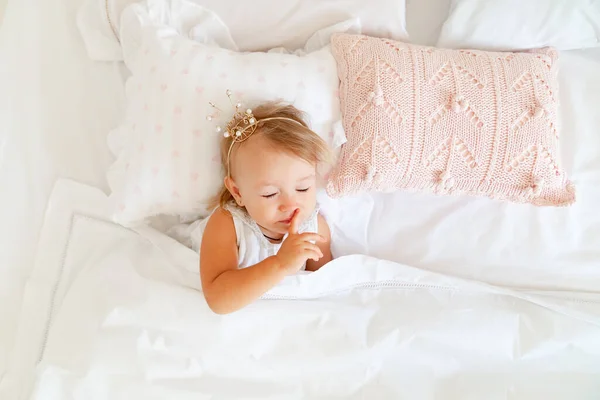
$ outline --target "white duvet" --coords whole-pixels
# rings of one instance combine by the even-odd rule
[[[145,228],[135,232],[108,222],[108,199],[98,190],[68,181],[60,181],[54,190],[46,216],[33,276],[27,289],[11,373],[0,388],[0,399],[69,399],[275,399],[340,398],[371,399],[393,398],[444,399],[591,399],[600,393],[600,295],[514,290],[453,278],[401,264],[355,255],[340,257],[316,273],[289,277],[259,301],[235,314],[216,316],[208,308],[199,289],[198,254],[161,233]]]

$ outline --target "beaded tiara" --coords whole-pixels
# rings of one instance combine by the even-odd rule
[[[237,143],[243,142],[252,136],[260,123],[272,120],[284,120],[291,121],[300,125],[304,126],[297,120],[285,117],[274,117],[261,119],[257,120],[254,116],[252,110],[249,108],[244,111],[241,102],[234,103],[232,99],[232,94],[231,90],[226,90],[226,94],[232,106],[235,110],[233,116],[224,128],[220,126],[216,126],[216,131],[223,134],[224,138],[231,138],[231,143],[227,155],[227,174],[230,178],[230,157],[233,146]],[[210,107],[222,112],[213,102],[209,102]],[[213,114],[211,114],[206,117],[210,122],[217,116]]]

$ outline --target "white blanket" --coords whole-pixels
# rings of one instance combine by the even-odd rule
[[[519,291],[458,279],[399,264],[356,255],[339,258],[317,272],[289,277],[261,300],[236,313],[221,317],[210,312],[199,289],[198,258],[192,250],[149,228],[134,232],[109,222],[106,196],[98,190],[69,181],[59,181],[53,193],[45,220],[33,275],[27,287],[16,346],[6,378],[0,382],[0,399],[68,399],[305,399],[309,398],[514,399],[588,399],[600,397],[600,295]]]

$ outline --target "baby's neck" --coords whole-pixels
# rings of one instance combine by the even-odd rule
[[[283,234],[273,232],[269,230],[258,224],[257,224],[265,238],[271,242],[272,243],[280,243],[284,236]]]

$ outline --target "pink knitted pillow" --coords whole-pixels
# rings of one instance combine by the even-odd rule
[[[443,194],[472,194],[538,205],[568,205],[575,201],[574,189],[561,166],[558,144],[557,52],[551,49],[517,53],[486,52],[474,50],[444,50],[359,35],[339,34],[333,37],[332,42],[341,81],[340,95],[347,141],[342,150],[339,161],[329,177],[328,192],[332,197],[367,191],[420,190]]]

